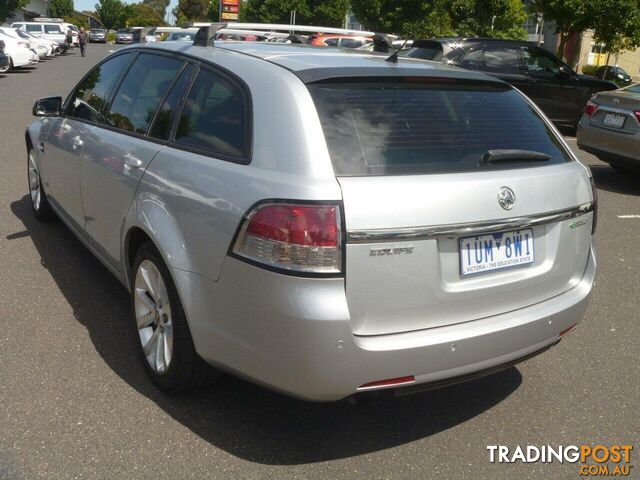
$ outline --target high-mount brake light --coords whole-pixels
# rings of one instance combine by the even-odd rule
[[[332,204],[264,203],[257,206],[246,217],[241,227],[232,250],[235,255],[275,268],[305,273],[339,274],[342,270],[342,246],[340,212],[339,205]]]

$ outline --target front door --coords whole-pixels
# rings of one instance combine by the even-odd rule
[[[111,102],[103,127],[96,127],[87,140],[85,147],[86,156],[81,175],[81,186],[87,233],[95,247],[103,257],[117,269],[121,266],[121,251],[122,225],[143,174],[150,162],[162,147],[162,143],[150,140],[146,135],[158,107],[166,95],[184,64],[183,60],[167,55],[142,53],[136,59],[123,80]]]

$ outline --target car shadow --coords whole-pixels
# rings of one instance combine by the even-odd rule
[[[608,165],[597,164],[588,165],[592,173],[597,188],[611,192],[627,195],[640,195],[640,172],[636,174],[630,173],[620,173]]]
[[[492,376],[442,389],[404,397],[375,397],[363,405],[354,406],[346,402],[326,403],[311,403],[293,399],[229,376],[207,389],[183,395],[165,395],[155,388],[146,375],[138,351],[133,324],[129,316],[129,297],[125,289],[61,222],[39,223],[32,215],[29,197],[25,196],[11,204],[12,213],[24,224],[24,230],[8,235],[7,240],[29,236],[40,255],[42,266],[47,269],[72,308],[77,321],[85,326],[97,352],[108,366],[130,386],[153,401],[174,419],[214,446],[249,461],[272,465],[291,465],[345,458],[386,449],[425,438],[458,425],[486,411],[505,399],[519,387],[522,381],[521,373],[513,367]]]

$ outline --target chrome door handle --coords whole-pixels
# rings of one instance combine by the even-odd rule
[[[72,148],[74,149],[74,150],[83,145],[84,142],[81,140],[79,136],[76,136],[71,139]]]
[[[127,167],[137,169],[141,168],[143,165],[143,161],[134,156],[130,154],[128,154],[124,156],[124,162]]]

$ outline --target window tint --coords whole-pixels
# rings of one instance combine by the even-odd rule
[[[459,66],[466,69],[475,70],[480,69],[484,63],[484,54],[482,45],[478,44],[474,44],[472,45],[468,45],[462,49],[457,49],[451,52],[452,53],[446,56],[451,59],[455,65]]]
[[[59,25],[49,25],[45,24],[44,26],[44,30],[46,34],[58,34],[62,33],[61,29]]]
[[[115,96],[107,117],[107,123],[112,126],[141,134],[145,134],[158,106],[168,91],[184,62],[181,60],[160,55],[140,54],[133,65],[127,73]]]
[[[103,119],[101,114],[109,93],[122,73],[128,65],[132,57],[132,53],[125,53],[117,56],[108,60],[93,70],[81,83],[73,93],[67,102],[67,114],[70,116],[94,122],[102,123]]]
[[[182,72],[179,78],[176,82],[167,96],[161,107],[156,114],[153,125],[150,130],[149,135],[156,138],[168,140],[170,136],[171,127],[174,120],[176,118],[177,110],[185,93],[189,82],[195,69],[194,65],[188,65]]]
[[[328,39],[325,39],[323,43],[327,46],[337,46],[338,44],[338,39],[336,38],[332,38]]]
[[[525,63],[530,74],[536,76],[553,77],[559,75],[562,63],[552,55],[545,51],[537,48],[525,47],[523,50],[524,63]]]
[[[336,175],[381,175],[443,173],[527,167],[566,162],[571,159],[551,131],[534,110],[519,93],[506,85],[457,81],[447,84],[432,84],[409,81],[401,83],[396,80],[382,83],[341,83],[309,85],[318,113]],[[478,165],[485,152],[493,149],[520,149],[544,153],[550,156],[549,161]]]
[[[344,38],[340,39],[340,46],[346,48],[357,48],[362,46],[364,42],[362,40],[356,39],[347,38]]]
[[[200,70],[189,94],[180,117],[175,138],[177,144],[210,152],[215,156],[230,157],[237,159],[245,159],[249,156],[246,141],[248,129],[247,108],[247,100],[242,90],[224,77],[206,70]]]
[[[30,24],[26,25],[26,30],[29,32],[37,33],[41,33],[42,31],[42,26],[40,25],[28,25]]]
[[[635,93],[640,93],[640,83],[637,84],[632,86],[625,89],[625,91]]]
[[[521,64],[519,50],[520,49],[516,47],[487,45],[485,48],[482,69],[484,71],[496,73],[522,74]]]

